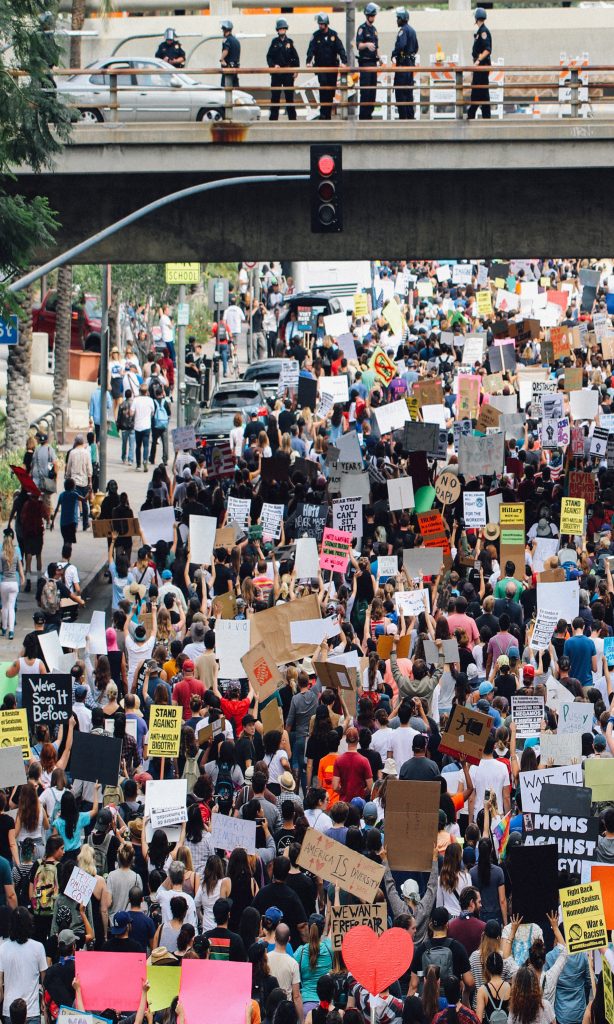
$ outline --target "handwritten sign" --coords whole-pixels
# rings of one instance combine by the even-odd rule
[[[305,834],[297,862],[300,867],[327,881],[339,884],[340,888],[369,903],[374,901],[381,884],[385,869],[383,865],[379,865],[310,827]]]

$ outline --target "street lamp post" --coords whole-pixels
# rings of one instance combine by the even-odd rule
[[[99,448],[99,489],[105,492],[107,480],[107,444],[108,440],[107,425],[107,398],[108,376],[109,340],[109,310],[111,266],[105,263],[102,268],[102,301],[101,334],[100,383],[100,425]]]

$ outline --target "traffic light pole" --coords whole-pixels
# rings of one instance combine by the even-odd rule
[[[99,490],[103,492],[106,490],[107,479],[107,449],[108,435],[107,412],[108,374],[109,344],[109,315],[110,287],[110,265],[105,263],[102,268],[102,287],[101,302],[102,306],[101,327],[100,391],[100,424],[99,447]]]

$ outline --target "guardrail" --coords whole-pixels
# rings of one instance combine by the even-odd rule
[[[52,406],[51,408],[40,415],[34,420],[30,422],[30,429],[42,430],[49,435],[53,435],[62,446],[65,442],[65,412],[60,406]]]
[[[462,120],[481,108],[494,119],[570,118],[614,117],[614,66],[573,63],[545,66],[505,66],[502,62],[486,67],[463,66],[450,63],[398,67],[391,64],[366,68],[345,67],[255,68],[224,69],[204,68],[176,73],[157,73],[154,69],[122,68],[104,69],[63,69],[53,72],[58,80],[71,76],[95,76],[101,80],[95,87],[89,82],[85,90],[70,95],[69,105],[81,111],[83,116],[116,123],[215,120],[246,123],[284,113],[307,123],[313,120],[371,118],[382,121],[410,118],[426,120]],[[205,99],[189,82],[217,91]],[[252,95],[258,109],[237,94],[237,88]],[[335,75],[335,79],[323,84],[318,76]]]

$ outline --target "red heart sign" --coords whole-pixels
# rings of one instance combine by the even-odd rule
[[[391,928],[378,937],[372,929],[363,924],[350,929],[343,938],[342,953],[344,961],[349,971],[362,987],[373,995],[377,995],[389,987],[392,983],[400,978],[409,967],[413,958],[414,944],[409,932],[400,928]]]

